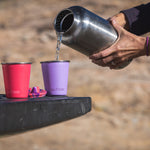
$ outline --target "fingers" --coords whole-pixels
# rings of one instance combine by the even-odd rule
[[[103,61],[99,59],[100,60],[92,60],[92,62],[100,66],[105,67],[108,65],[103,62]]]
[[[123,57],[118,57],[116,56],[115,58],[115,55],[113,55],[106,58],[102,59],[96,59],[98,60],[92,59],[92,62],[100,66],[105,67],[109,67],[111,69],[115,69],[120,67],[121,66],[122,66],[128,62],[128,60],[131,60],[131,56],[129,55],[127,55]]]
[[[91,57],[90,55],[90,59],[99,59],[107,57],[113,53],[115,52],[114,46],[112,46],[104,50],[99,52],[100,53],[93,54]]]
[[[115,63],[115,61],[110,62],[106,64],[101,60],[93,60],[91,61],[97,65],[104,67],[109,67],[110,69],[114,69],[118,67],[119,66],[121,65],[118,63],[119,64]]]
[[[130,61],[126,61],[118,63],[117,63],[114,65],[110,66],[110,69],[116,69],[123,68],[128,65],[131,61],[130,59]]]
[[[89,58],[92,59],[102,59],[107,57],[111,55],[116,52],[116,49],[115,44],[110,47],[97,53],[90,56]]]
[[[116,48],[115,47],[117,43],[120,38],[121,37],[118,37],[118,40],[111,46],[108,48],[104,50],[90,56],[89,58],[92,59],[99,59],[107,57],[116,51]],[[119,36],[122,30],[123,28],[118,25],[114,19],[112,22],[112,24],[118,33],[118,36]]]
[[[94,60],[99,62],[99,61],[106,65],[106,64],[111,63],[109,62],[116,60],[114,59],[119,59],[117,58],[121,56],[121,53],[119,56],[118,53],[113,52],[112,50],[108,49],[109,50],[105,50],[97,54],[95,54],[91,56],[90,55],[90,59]]]
[[[111,61],[114,62],[115,65],[110,66],[110,69],[114,69],[123,68],[129,64],[132,60],[130,57],[130,55],[127,55],[126,57],[119,59],[114,60],[116,61]]]

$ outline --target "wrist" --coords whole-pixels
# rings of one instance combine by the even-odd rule
[[[146,44],[146,37],[139,37],[139,48],[140,52],[139,56],[145,56],[146,54],[146,47],[147,49]]]
[[[146,48],[146,56],[149,56],[150,50],[149,44],[150,42],[150,38],[148,37],[146,37],[145,50]]]
[[[149,56],[150,48],[149,44],[150,40],[149,42],[149,37],[140,37],[140,43],[139,41],[140,45],[141,52],[140,55],[143,56]]]

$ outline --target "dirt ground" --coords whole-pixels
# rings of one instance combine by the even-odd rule
[[[4,137],[0,137],[0,150],[150,150],[150,67],[150,59],[147,57],[143,57],[133,60],[129,66],[121,70],[110,70],[106,68],[99,67],[94,64],[85,56],[66,46],[62,45],[60,56],[62,60],[70,60],[69,80],[68,89],[68,96],[73,96],[78,97],[83,96],[88,96],[92,98],[93,107],[91,112],[84,116],[75,119],[51,126],[36,130],[12,136]],[[30,87],[37,86],[44,88],[41,70],[40,61],[51,60],[55,60],[56,42],[56,35],[53,26],[54,19],[59,11],[70,6],[76,5],[80,5],[92,11],[102,17],[106,19],[124,9],[132,7],[140,4],[149,2],[149,0],[127,0],[125,1],[119,0],[50,0],[0,0],[0,58],[1,62],[24,61],[33,61],[31,74]],[[0,92],[4,93],[2,70],[0,72]]]

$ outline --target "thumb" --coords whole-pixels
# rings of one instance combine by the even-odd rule
[[[120,26],[115,20],[111,20],[111,23],[115,30],[116,30],[118,34],[119,36],[124,29],[123,28],[123,27]]]

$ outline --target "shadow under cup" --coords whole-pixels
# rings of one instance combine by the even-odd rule
[[[70,61],[66,61],[68,60],[64,61],[49,61],[41,62],[41,64],[43,76],[44,84],[46,92],[47,90],[47,94],[48,96],[61,95],[67,95],[68,81],[69,65]]]

